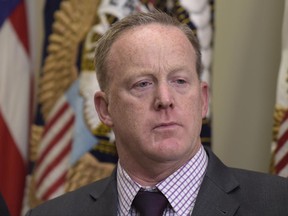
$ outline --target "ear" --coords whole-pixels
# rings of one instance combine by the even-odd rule
[[[201,92],[202,108],[202,118],[205,118],[207,114],[209,105],[209,88],[207,83],[203,81],[201,83]]]
[[[110,127],[114,126],[108,109],[108,103],[107,96],[104,92],[100,91],[99,91],[95,93],[94,97],[94,101],[95,107],[99,117],[100,121],[104,124]]]

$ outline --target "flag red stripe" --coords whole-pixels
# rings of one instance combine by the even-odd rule
[[[43,200],[48,200],[50,197],[60,186],[65,184],[66,176],[67,172],[64,172],[60,178],[52,184],[52,185],[49,189],[43,196]]]
[[[57,157],[48,165],[43,173],[43,174],[38,181],[36,185],[37,188],[39,188],[43,181],[52,170],[57,167],[63,158],[65,158],[66,155],[71,151],[71,147],[72,143],[71,140],[70,140],[67,146],[60,152],[59,153]]]
[[[281,149],[286,142],[287,142],[288,138],[288,130],[286,130],[284,134],[278,139],[277,143],[277,147],[275,151],[277,152],[282,150]]]
[[[19,42],[20,40],[25,49],[28,55],[29,53],[28,32],[28,30],[26,16],[26,12],[25,5],[23,0],[21,0],[15,9],[11,14],[10,16],[10,20],[18,36]]]
[[[52,120],[48,120],[50,121],[46,124],[43,134],[44,137],[45,135],[51,128],[55,123],[63,114],[69,107],[67,103],[64,103],[62,106],[57,112],[51,119]]]
[[[276,152],[280,151],[282,147],[288,139],[288,129],[286,129],[283,135],[279,138],[278,137],[277,146],[276,148],[275,151]],[[288,112],[286,112],[281,123],[280,129],[281,131],[281,127],[285,122],[288,123],[285,121],[288,121]],[[279,137],[279,134],[278,135]]]
[[[47,155],[57,144],[62,137],[63,137],[73,124],[75,119],[73,115],[70,119],[59,132],[60,133],[57,133],[53,139],[49,144],[42,154],[41,154],[39,159],[37,160],[37,164],[38,166],[42,163],[44,159]]]
[[[11,215],[18,215],[22,205],[22,199],[24,192],[25,179],[26,171],[25,163],[22,157],[8,128],[0,110],[0,150],[1,148],[0,155],[0,190],[6,201]]]
[[[281,172],[280,171],[288,164],[288,154],[286,154],[275,166],[275,170],[277,174]]]

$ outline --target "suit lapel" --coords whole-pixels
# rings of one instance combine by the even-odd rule
[[[108,179],[102,181],[99,185],[99,182],[96,187],[93,188],[89,195],[91,198],[92,202],[90,206],[92,208],[88,208],[86,213],[85,215],[109,216],[116,216],[117,214],[117,193],[116,172],[116,168]]]
[[[235,215],[235,213],[239,207],[239,203],[233,198],[233,192],[239,189],[239,184],[229,169],[208,149],[206,149],[209,159],[208,167],[207,168],[207,172],[205,176],[198,195],[192,215],[193,216],[211,215],[216,216],[230,216]]]
[[[218,216],[233,216],[239,207],[239,203],[233,198],[233,194],[239,189],[239,183],[231,172],[229,168],[224,165],[209,149],[205,148],[209,158],[209,161],[206,174],[197,197],[192,216],[211,216],[209,215]],[[85,213],[85,215],[110,216],[117,216],[117,194],[116,169],[108,179],[102,181],[96,185],[92,185],[92,191],[89,195],[92,201],[90,206]]]

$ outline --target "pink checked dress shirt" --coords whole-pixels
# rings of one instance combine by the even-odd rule
[[[127,173],[121,166],[121,161],[118,162],[117,177],[118,205],[117,216],[137,216],[139,215],[136,211],[131,205],[134,198],[138,191],[142,188],[146,190],[160,190],[165,196],[168,199],[169,203],[168,207],[165,209],[163,215],[166,216],[182,216],[191,215],[195,204],[196,198],[198,193],[205,174],[208,163],[208,157],[202,145],[201,147],[194,157],[184,165],[161,182],[158,183],[155,187],[151,188],[147,188],[143,187],[137,183],[132,180]]]

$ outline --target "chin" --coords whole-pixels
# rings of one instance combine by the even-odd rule
[[[158,157],[163,158],[174,160],[178,160],[182,158],[192,154],[192,152],[193,148],[189,147],[188,145],[184,145],[183,142],[180,144],[182,142],[171,142],[171,139],[169,142],[165,141],[166,142],[161,142],[157,148],[154,152],[157,152]]]

